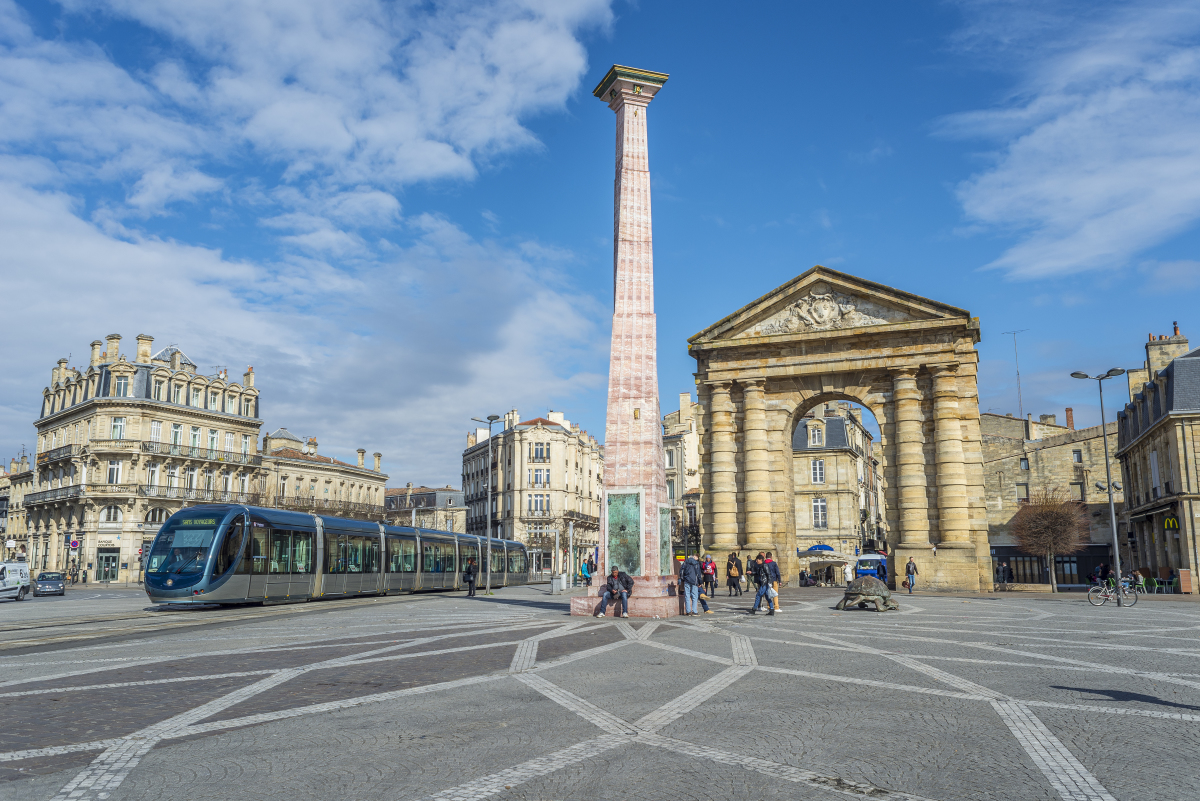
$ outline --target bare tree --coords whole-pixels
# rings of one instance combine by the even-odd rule
[[[1071,499],[1060,488],[1036,491],[1014,516],[1011,531],[1021,550],[1032,555],[1045,556],[1049,567],[1052,592],[1058,591],[1055,569],[1055,556],[1077,553],[1084,548],[1089,538],[1090,522],[1085,504]]]

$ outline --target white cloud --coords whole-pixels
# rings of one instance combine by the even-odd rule
[[[1195,225],[1200,215],[1200,4],[1121,6],[1101,14],[1100,22],[1081,22],[1080,10],[1044,7],[1028,16],[1004,2],[970,6],[981,14],[964,39],[969,45],[1009,57],[1009,63],[1027,65],[1019,90],[995,108],[952,116],[942,122],[941,132],[951,136],[988,138],[1001,143],[988,167],[958,186],[958,197],[972,224],[1016,237],[1016,243],[989,265],[1021,278],[1037,278],[1126,265],[1142,252]]]
[[[10,450],[24,442],[50,367],[70,351],[74,365],[86,361],[87,342],[114,331],[177,343],[203,367],[254,363],[268,423],[319,436],[324,451],[348,458],[359,445],[381,451],[415,480],[453,482],[468,417],[510,406],[542,407],[604,386],[605,310],[575,291],[563,269],[575,256],[551,244],[529,241],[479,242],[446,218],[402,208],[397,195],[413,182],[471,179],[481,163],[538,143],[523,121],[564,106],[587,67],[579,29],[609,23],[606,1],[401,4],[359,0],[333,4],[307,0],[191,4],[140,0],[70,0],[66,14],[112,15],[145,28],[154,46],[38,36],[12,0],[0,0],[0,233],[6,326],[29,335],[0,380],[0,445]]]

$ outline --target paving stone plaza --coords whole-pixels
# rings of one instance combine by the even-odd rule
[[[713,599],[714,614],[646,621],[569,617],[567,599],[538,586],[500,590],[493,598],[423,595],[224,610],[150,611],[142,595],[112,593],[104,599],[44,599],[5,604],[0,700],[3,717],[0,799],[158,799],[181,796],[218,799],[835,799],[1179,799],[1192,797],[1200,774],[1200,670],[1200,609],[1190,602],[1147,599],[1132,609],[1091,608],[1081,595],[901,596],[901,612],[834,611],[840,592],[827,589],[784,590],[782,613],[772,618],[746,615],[749,597]]]

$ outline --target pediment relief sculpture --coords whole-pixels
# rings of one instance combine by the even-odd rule
[[[912,319],[910,315],[857,297],[835,292],[828,285],[817,284],[809,292],[766,319],[752,326],[737,336],[743,337],[826,331],[880,325]]]

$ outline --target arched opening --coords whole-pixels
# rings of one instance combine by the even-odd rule
[[[150,523],[160,523],[164,522],[167,516],[167,510],[161,507],[157,507],[149,510],[146,515],[145,522]]]
[[[819,545],[829,547],[839,553],[851,555],[889,551],[884,450],[880,422],[868,407],[855,397],[829,393],[811,397],[795,411],[791,441],[792,490],[797,554]]]
[[[100,522],[105,523],[118,523],[122,522],[122,513],[119,507],[115,505],[108,505],[102,510],[101,515]]]

